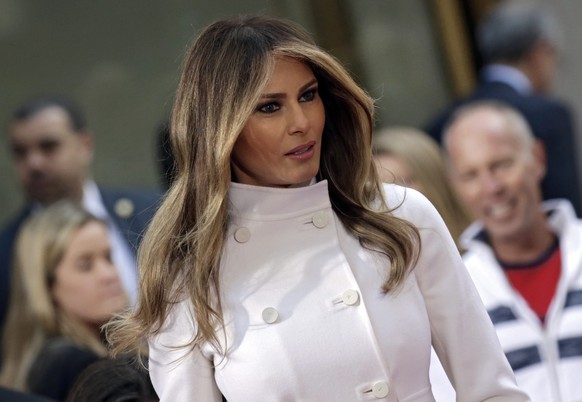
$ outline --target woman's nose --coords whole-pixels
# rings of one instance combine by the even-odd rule
[[[115,265],[108,260],[104,260],[100,262],[100,277],[104,280],[109,282],[113,281],[117,281],[119,280],[119,276],[118,271]]]
[[[289,109],[289,115],[288,119],[289,129],[289,134],[301,134],[306,133],[309,127],[309,120],[308,116],[301,103],[293,104]]]

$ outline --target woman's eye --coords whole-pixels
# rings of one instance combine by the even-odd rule
[[[92,268],[92,262],[90,258],[82,258],[77,261],[77,269],[81,272],[87,272],[91,270]]]
[[[265,113],[272,113],[280,109],[280,106],[276,103],[269,103],[264,105],[263,105],[258,108],[259,111]]]
[[[307,91],[301,96],[300,101],[304,102],[308,102],[314,100],[315,96],[317,92],[317,88],[314,88]]]

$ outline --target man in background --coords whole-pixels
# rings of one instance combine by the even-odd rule
[[[485,65],[482,71],[481,81],[473,93],[455,103],[436,118],[426,129],[431,136],[440,142],[443,132],[443,126],[458,107],[474,101],[488,99],[502,101],[514,107],[524,116],[536,138],[540,139],[546,149],[547,161],[547,173],[541,184],[543,199],[566,198],[573,204],[578,216],[582,216],[582,205],[576,153],[576,131],[572,115],[565,104],[549,96],[556,70],[561,31],[558,22],[548,11],[530,3],[519,1],[505,1],[500,3],[478,27],[477,36],[478,47]]]
[[[44,97],[31,100],[23,104],[13,113],[8,129],[10,147],[16,176],[26,198],[26,203],[20,212],[0,231],[0,329],[4,323],[9,297],[13,247],[20,227],[27,217],[47,205],[64,198],[73,200],[81,204],[91,213],[107,222],[111,233],[112,259],[119,270],[123,285],[131,301],[136,302],[137,288],[136,250],[142,234],[154,213],[158,199],[157,193],[123,189],[113,190],[98,186],[91,177],[90,168],[93,158],[93,138],[80,109],[70,100],[57,97]]]
[[[533,402],[579,402],[582,395],[582,382],[579,374],[582,369],[582,247],[582,221],[578,220],[570,203],[566,200],[552,200],[542,203],[540,184],[546,172],[544,148],[539,140],[535,140],[526,121],[516,110],[499,102],[483,101],[467,105],[457,111],[445,129],[444,144],[449,164],[451,180],[463,201],[477,219],[461,236],[461,244],[466,250],[463,259],[493,322],[502,347],[515,373],[518,385],[529,394]]]

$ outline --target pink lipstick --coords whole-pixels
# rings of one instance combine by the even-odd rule
[[[311,158],[314,154],[314,147],[316,143],[315,141],[311,141],[307,143],[294,148],[284,155],[293,159],[307,159]]]

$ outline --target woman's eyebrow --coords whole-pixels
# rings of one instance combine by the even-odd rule
[[[317,79],[315,78],[314,78],[308,82],[301,87],[299,91],[300,93],[304,91],[311,86],[316,83],[317,83]]]
[[[286,97],[286,93],[268,93],[261,95],[261,98],[266,99],[273,99],[284,98]],[[314,78],[302,86],[300,88],[298,92],[300,93],[307,89],[309,87],[318,82],[317,81],[317,80],[318,79]]]

